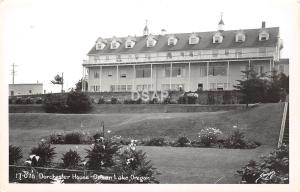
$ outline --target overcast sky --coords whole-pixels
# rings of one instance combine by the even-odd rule
[[[211,0],[207,1],[199,0],[85,0],[0,0],[0,28],[2,33],[0,37],[4,55],[1,60],[5,65],[5,72],[7,83],[12,83],[12,77],[10,73],[12,63],[17,64],[15,83],[31,83],[42,82],[47,92],[60,90],[59,86],[51,85],[50,81],[58,73],[64,72],[66,88],[74,87],[75,83],[82,77],[82,60],[86,58],[86,54],[92,47],[98,37],[126,36],[131,35],[141,35],[147,18],[150,33],[159,34],[161,29],[166,29],[168,33],[212,31],[217,29],[217,25],[222,11],[225,25],[225,30],[234,29],[261,28],[261,21],[266,21],[267,27],[280,27],[280,32],[284,45],[282,57],[290,58],[292,64],[295,50],[296,11],[297,5],[296,0],[253,0],[249,1],[235,0]]]

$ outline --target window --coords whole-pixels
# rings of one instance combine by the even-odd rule
[[[181,57],[184,57],[185,56],[184,52],[182,52],[180,53]]]
[[[229,54],[229,50],[227,48],[225,51],[225,55],[228,56]]]
[[[189,54],[190,57],[193,57],[194,56],[194,52],[190,51]]]
[[[29,94],[33,93],[32,92],[32,90],[29,90]]]
[[[104,58],[107,60],[109,60],[109,56],[108,55]]]
[[[150,66],[136,66],[136,78],[149,78],[151,75],[151,71]]]
[[[154,47],[156,43],[156,40],[154,38],[150,36],[147,40],[147,47]]]
[[[130,40],[127,40],[125,43],[125,48],[132,48],[134,45],[134,41]]]
[[[184,84],[171,84],[171,87],[170,84],[161,84],[161,88],[163,91],[172,90],[179,91],[184,90]]]
[[[178,40],[174,37],[169,37],[168,41],[168,45],[171,46],[172,46],[176,45],[177,41]]]
[[[121,73],[120,76],[120,78],[126,78],[127,74],[126,76],[126,73]]]
[[[216,88],[216,83],[210,83],[209,89],[211,90],[215,90]]]
[[[212,50],[212,55],[213,57],[217,57],[218,55],[218,50]]]
[[[244,42],[245,40],[245,34],[240,32],[236,34],[236,42]]]
[[[132,85],[127,85],[127,91],[131,91],[132,89]]]
[[[137,60],[139,59],[139,55],[137,53],[135,56],[136,61]]]
[[[208,74],[214,76],[226,76],[227,72],[227,69],[225,64],[215,64],[211,63],[210,65],[209,63],[209,69]]]
[[[108,71],[107,73],[108,77],[112,77],[112,71]]]
[[[242,49],[237,49],[235,53],[236,55],[236,57],[242,57]]]
[[[214,34],[213,39],[213,43],[222,43],[223,37],[221,33],[219,32],[218,32]]]
[[[259,35],[259,41],[265,41],[269,39],[269,33],[266,31],[264,30],[260,32]]]
[[[150,54],[146,54],[145,57],[146,58],[149,60],[151,60],[151,55]]]
[[[94,73],[94,77],[95,79],[99,78],[99,74],[96,70]]]
[[[151,90],[151,86],[152,88],[151,84],[143,84],[141,85],[136,85],[136,89],[139,91],[147,90]]]
[[[264,73],[264,66],[260,65],[255,65],[253,69],[255,73],[260,74],[260,75]]]
[[[117,49],[119,47],[120,43],[115,40],[114,39],[111,43],[111,49]]]
[[[167,53],[167,58],[170,59],[172,58],[172,53],[170,52]]]
[[[184,68],[183,66],[173,65],[172,68],[172,77],[183,77],[184,75]],[[170,77],[170,66],[165,66],[165,71],[164,75],[165,74],[164,76],[166,77]]]
[[[91,91],[98,92],[96,91],[100,91],[100,86],[98,85],[94,85],[90,87]]]
[[[121,56],[122,55],[117,55],[117,59],[116,60],[117,62],[121,62],[122,61]]]
[[[259,50],[259,56],[266,56],[266,48],[264,47],[260,47]]]
[[[199,40],[199,36],[198,38],[195,34],[192,34],[189,38],[189,44],[198,44]]]
[[[200,65],[200,77],[206,77],[207,75],[207,66],[205,65]]]
[[[97,42],[96,45],[96,50],[100,50],[104,48],[105,46],[105,44],[101,42]]]

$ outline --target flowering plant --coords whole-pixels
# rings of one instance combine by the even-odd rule
[[[200,137],[200,142],[204,144],[205,146],[209,146],[213,143],[216,143],[218,138],[222,133],[219,129],[213,128],[207,127],[209,128],[202,129],[198,134],[199,139]]]

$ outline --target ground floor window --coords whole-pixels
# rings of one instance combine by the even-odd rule
[[[177,91],[183,91],[184,89],[184,84],[170,84],[172,85],[168,84],[162,84],[161,87],[162,91],[172,90]]]
[[[214,76],[226,76],[227,74],[227,69],[225,64],[215,64],[211,63],[210,65],[209,63],[209,69],[208,74]]]
[[[110,91],[113,92],[128,92],[132,90],[132,85],[111,85],[110,87]]]
[[[94,85],[90,87],[90,90],[96,92],[100,91],[100,86],[98,85]]]
[[[136,66],[136,78],[149,78],[151,75],[151,70],[150,65],[148,66],[144,65],[146,66]]]
[[[225,90],[229,89],[230,85],[230,83],[210,83],[209,85],[209,89],[212,90]]]
[[[146,91],[147,89],[147,91],[152,89],[152,88],[151,84],[144,84],[140,85],[136,85],[136,90],[139,91]]]

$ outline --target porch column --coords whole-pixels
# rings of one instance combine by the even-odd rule
[[[85,82],[84,84],[85,80],[85,73],[84,72],[85,68],[83,65],[82,70],[82,92],[86,91],[85,90],[84,88]]]
[[[89,74],[90,70],[87,68],[86,67],[85,73],[86,75],[84,76],[87,76],[87,87],[86,88],[87,92],[89,92],[89,88],[90,84],[89,79],[90,75]]]
[[[150,66],[151,64],[151,90],[153,90],[153,66],[151,62]]]
[[[270,58],[270,75],[272,72],[272,60]]]
[[[252,69],[251,68],[251,60],[249,60],[248,65],[248,70]]]
[[[137,90],[133,87],[135,87],[135,83],[136,73],[136,69],[134,63],[133,66],[133,73],[132,86],[132,91]]]
[[[209,75],[208,77],[209,73],[209,62],[207,62],[207,66],[206,75],[206,82],[207,90],[209,90]]]
[[[117,93],[119,90],[119,65],[116,65],[117,69],[117,73],[116,71],[117,75],[117,80],[116,87]]]
[[[190,82],[190,68],[191,70],[190,61],[188,67],[189,68],[188,81],[188,90],[191,91]]]
[[[229,60],[227,63],[227,90],[229,90]]]
[[[100,82],[99,81],[100,85],[99,83],[100,88],[99,86],[99,92],[103,91],[102,90],[102,66],[100,66],[100,70],[99,74]]]
[[[172,63],[170,63],[170,89],[171,91],[172,79]]]

